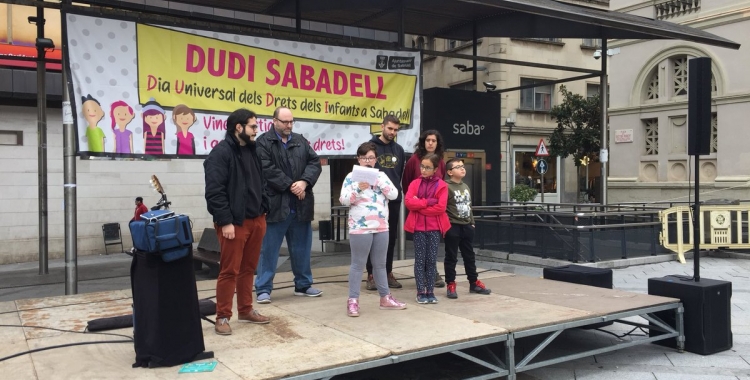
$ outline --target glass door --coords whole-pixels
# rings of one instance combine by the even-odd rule
[[[535,155],[535,148],[514,148],[514,181],[513,185],[519,184],[523,184],[536,189],[538,193],[534,202],[541,202],[541,194],[544,190],[544,203],[560,203],[560,198],[558,189],[559,169],[559,157],[548,157],[544,158],[548,165],[548,169],[544,176],[544,186],[542,186],[541,176],[537,171],[537,167],[539,160]]]

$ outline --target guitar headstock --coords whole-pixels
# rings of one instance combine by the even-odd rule
[[[161,184],[156,175],[152,175],[151,178],[150,182],[153,187],[155,190],[156,191],[161,194],[164,194],[164,190]]]

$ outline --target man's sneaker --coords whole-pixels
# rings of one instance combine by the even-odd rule
[[[395,278],[393,274],[394,273],[389,273],[387,277],[388,281],[388,287],[391,288],[402,288],[402,286]]]
[[[455,280],[451,282],[447,283],[447,298],[452,299],[457,299],[458,297],[456,290],[456,285]]]
[[[435,297],[434,293],[428,293],[427,298],[428,299],[428,303],[432,304],[436,304],[438,303],[438,299]]]
[[[232,333],[231,327],[229,326],[227,318],[221,318],[216,321],[215,326],[215,333],[219,335],[231,335]]]
[[[271,298],[269,293],[259,293],[256,298],[256,302],[260,304],[267,304],[271,303]]]
[[[242,322],[247,322],[257,324],[266,324],[270,322],[270,318],[262,315],[253,309],[250,313],[246,314],[238,314],[238,320]]]
[[[356,298],[349,298],[347,302],[347,315],[350,317],[358,317],[359,315],[359,310],[358,299]]]
[[[406,304],[399,301],[394,298],[391,293],[387,295],[380,298],[380,310],[401,310],[406,308]]]
[[[295,288],[294,293],[295,296],[300,296],[317,297],[322,295],[323,291],[320,290],[312,287],[308,287],[308,288],[303,290]]]
[[[478,279],[475,283],[471,284],[470,285],[470,293],[475,293],[479,294],[488,295],[491,293],[491,289],[486,288],[485,284],[484,284],[479,280]]]
[[[372,274],[368,274],[368,276],[366,282],[366,289],[369,290],[377,290],[377,287],[375,283],[374,278]]]
[[[425,304],[429,303],[429,298],[428,300],[427,294],[420,294],[422,293],[418,294],[416,298],[416,302],[420,304]]]
[[[446,285],[446,284],[441,275],[437,272],[436,273],[436,277],[434,287],[441,288],[445,287]]]

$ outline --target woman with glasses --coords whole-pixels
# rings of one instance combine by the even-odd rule
[[[410,184],[404,197],[405,207],[410,211],[403,227],[407,231],[413,233],[415,255],[414,270],[417,289],[417,302],[421,304],[439,302],[434,294],[437,256],[440,239],[450,228],[450,221],[446,213],[448,194],[448,188],[446,183],[435,175],[436,169],[442,160],[435,154],[426,154],[420,163],[421,177]]]
[[[389,238],[388,215],[389,217],[388,201],[396,199],[398,195],[398,190],[385,173],[379,170],[376,182],[372,183],[353,181],[351,172],[346,176],[341,190],[340,201],[342,205],[349,206],[348,219],[349,236],[351,251],[351,264],[349,274],[349,297],[347,303],[347,316],[354,317],[359,316],[359,299],[362,276],[369,255],[373,268],[374,279],[380,296],[380,310],[398,310],[406,308],[406,304],[398,301],[392,296],[389,290],[386,271],[386,255]],[[359,166],[374,168],[377,158],[375,143],[367,142],[358,146],[357,155]]]
[[[422,132],[415,147],[415,152],[406,163],[402,179],[402,189],[406,190],[413,181],[421,177],[420,164],[423,158],[428,154],[436,154],[440,159],[433,176],[439,179],[444,179],[446,172],[446,168],[443,155],[445,147],[441,134],[436,130],[431,129]],[[441,288],[446,285],[436,267],[435,287]]]

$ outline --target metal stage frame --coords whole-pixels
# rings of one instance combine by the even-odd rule
[[[499,378],[505,376],[510,380],[515,380],[518,373],[577,359],[676,337],[677,352],[683,353],[685,340],[683,318],[684,309],[682,303],[676,302],[670,304],[646,307],[612,314],[562,323],[536,328],[512,332],[505,334],[398,355],[393,355],[383,358],[285,378],[291,380],[301,380],[330,379],[335,376],[447,353],[453,354],[493,371],[484,375],[467,378],[467,380],[479,380]],[[614,322],[659,332],[663,334],[616,344],[609,346],[561,356],[536,362],[532,362],[538,355],[566,330],[598,324],[603,322]],[[530,352],[519,360],[515,356],[515,345],[518,340],[546,334],[550,334]],[[674,328],[656,316],[654,313],[674,310],[676,324]],[[481,346],[492,361],[492,363],[463,351]],[[489,346],[504,342],[504,355],[497,355]],[[640,317],[646,319],[649,324],[624,320],[631,317]]]

